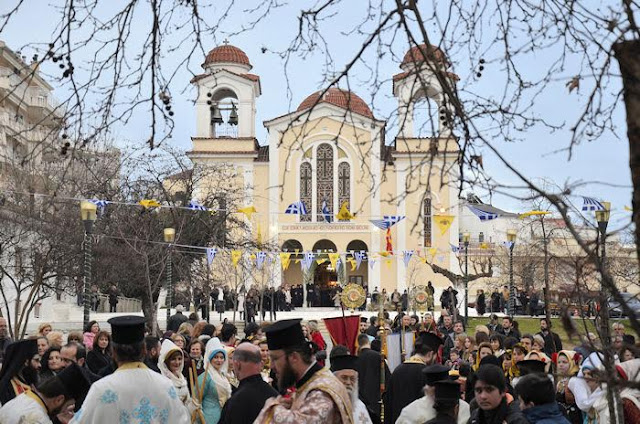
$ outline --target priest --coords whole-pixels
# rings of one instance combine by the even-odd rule
[[[36,384],[38,380],[38,373],[40,365],[40,357],[35,355],[38,355],[37,339],[29,339],[15,342],[8,345],[5,352],[4,362],[0,371],[0,404],[3,405],[21,394],[30,390],[32,386]]]
[[[439,382],[449,380],[449,368],[439,364],[435,364],[423,368],[423,374],[425,375],[426,383],[424,390],[424,396],[412,402],[403,409],[395,424],[422,424],[437,417],[437,412],[433,405],[436,403],[436,389]],[[457,424],[466,424],[470,417],[470,406],[463,400],[459,400],[460,394],[458,393],[457,399],[459,404],[457,414]],[[460,384],[456,384],[456,388],[460,391]]]
[[[414,354],[406,361],[400,365],[393,371],[384,396],[384,418],[386,424],[394,424],[400,415],[403,408],[422,396],[423,390],[426,380],[425,376],[421,371],[427,366],[436,363],[439,348],[443,343],[442,339],[433,333],[424,332],[419,334],[414,345]]]
[[[380,401],[382,394],[380,389],[381,377],[381,367],[382,359],[380,353],[372,349],[367,334],[360,334],[358,337],[359,353],[358,358],[358,375],[359,397],[365,405],[369,413],[371,420],[375,423],[380,423]],[[385,361],[384,366],[385,373],[384,382],[390,382],[391,374]]]
[[[328,369],[324,369],[312,358],[310,342],[305,339],[299,319],[281,320],[265,329],[269,350],[271,366],[275,370],[280,392],[286,394],[267,400],[255,423],[303,424],[307,423],[346,424],[354,424],[350,399],[346,389]]]
[[[81,403],[88,391],[91,383],[85,376],[78,365],[72,364],[55,376],[40,384],[34,389],[26,391],[5,404],[0,410],[0,424],[23,424],[27,423],[52,424],[52,418],[57,416],[68,420],[73,414],[73,407],[75,403]]]
[[[363,402],[359,399],[358,382],[358,366],[359,358],[348,354],[343,355],[333,356],[330,358],[331,364],[330,368],[334,375],[340,380],[347,390],[350,397],[352,407],[352,411],[355,424],[373,424],[368,412]]]
[[[144,341],[145,317],[129,315],[112,318],[108,321],[111,326],[113,355],[118,367],[114,373],[94,383],[91,388],[82,407],[75,415],[70,423],[109,423],[148,422],[185,424],[191,423],[187,410],[180,400],[171,381],[165,377],[147,368],[142,361],[145,355],[145,345]]]

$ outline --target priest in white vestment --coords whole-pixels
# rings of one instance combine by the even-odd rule
[[[89,390],[90,383],[76,364],[72,364],[57,375],[45,381],[33,389],[19,395],[4,405],[0,410],[0,423],[5,424],[52,424],[51,417],[70,418],[73,414],[73,408],[76,403],[80,404]]]
[[[137,316],[122,316],[108,320],[112,330],[113,350],[118,369],[111,375],[103,378],[93,384],[82,407],[75,415],[71,423],[115,423],[126,424],[130,423],[189,424],[190,418],[173,385],[169,379],[147,368],[142,362],[144,355],[144,332],[145,318]]]
[[[422,424],[432,419],[436,418],[437,413],[433,407],[435,400],[435,382],[449,379],[449,368],[438,364],[426,367],[423,371],[426,377],[426,384],[424,390],[425,395],[406,406],[402,411],[395,424]],[[470,417],[470,409],[468,403],[460,398],[457,422],[459,424],[466,424]]]

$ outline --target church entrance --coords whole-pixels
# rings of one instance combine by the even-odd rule
[[[312,250],[318,254],[313,277],[313,283],[308,286],[308,306],[321,307],[330,307],[334,306],[333,298],[337,291],[339,285],[338,280],[337,270],[333,269],[327,254],[337,252],[337,249],[334,243],[326,239],[322,239],[315,243]]]

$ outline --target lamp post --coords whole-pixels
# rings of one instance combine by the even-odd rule
[[[82,201],[80,205],[81,213],[81,217],[84,227],[83,250],[84,254],[83,273],[84,282],[83,293],[83,326],[85,329],[89,322],[90,316],[90,296],[91,270],[92,232],[94,223],[97,218],[97,206],[89,201]]]
[[[513,317],[515,313],[515,289],[514,285],[513,264],[513,252],[516,240],[516,229],[507,229],[507,240],[509,243],[509,316]]]
[[[465,259],[464,282],[465,295],[464,300],[464,307],[465,327],[468,322],[468,280],[469,282],[468,273],[468,250],[470,239],[470,233],[466,232],[463,235],[463,241],[465,248]]]
[[[602,268],[606,269],[606,232],[610,215],[610,209],[611,205],[610,202],[601,202],[604,208],[603,210],[595,211],[595,215],[598,226],[599,240],[601,252],[600,252],[602,264]],[[609,322],[608,308],[606,308],[608,295],[607,290],[602,285],[602,279],[601,282],[601,291],[600,289],[601,297],[600,306],[601,330],[604,337],[606,337],[606,345],[610,347],[610,341],[608,328]]]
[[[604,208],[604,210],[595,211],[595,215],[598,226],[599,233],[600,239],[601,257],[604,267],[604,263],[606,255],[606,232],[608,224],[610,217],[610,209],[611,205],[610,202],[601,202]]]
[[[171,250],[172,244],[175,240],[175,228],[164,228],[164,239],[165,243],[169,243],[169,249],[167,258],[166,275],[167,284],[166,309],[166,313],[167,327],[169,323],[169,319],[171,315],[171,308],[173,299],[172,292],[172,269]]]

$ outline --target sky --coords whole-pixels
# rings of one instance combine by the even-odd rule
[[[574,75],[569,70],[559,75],[536,101],[532,113],[565,127],[554,132],[539,125],[519,134],[520,141],[505,142],[498,133],[488,125],[482,131],[516,169],[535,181],[563,185],[567,182],[584,182],[575,194],[611,201],[613,205],[611,228],[620,228],[629,222],[631,215],[622,208],[631,205],[631,181],[628,163],[629,155],[623,104],[619,105],[614,115],[616,134],[606,133],[598,139],[583,143],[575,148],[569,161],[567,151],[559,151],[569,145],[571,127],[587,98],[590,81],[586,79],[579,90],[569,94],[564,84]],[[246,52],[253,66],[252,72],[261,76],[262,94],[257,101],[257,137],[260,143],[266,142],[266,132],[261,122],[296,109],[297,105],[311,93],[323,87],[326,56],[318,50],[305,56],[293,55],[286,66],[287,81],[283,59],[276,52],[285,50],[297,32],[297,17],[302,9],[315,4],[308,1],[295,1],[274,10],[251,31],[235,34],[251,22],[250,13],[238,7],[232,10],[216,32],[203,37],[204,44],[210,49],[221,44],[224,39]],[[390,77],[400,71],[399,64],[407,48],[407,39],[396,34],[390,51],[388,46],[374,46],[365,55],[365,62],[356,64],[349,80],[350,88],[371,105],[375,115],[380,118],[390,115],[397,104],[392,95]],[[42,56],[56,28],[59,2],[45,3],[39,0],[27,0],[26,7],[12,19],[0,36],[13,50],[21,50],[28,58],[38,51]],[[173,106],[176,125],[170,145],[188,151],[195,126],[194,98],[196,90],[188,83],[193,74],[200,72],[204,54],[199,54],[190,64],[180,65],[183,51],[163,51],[163,63],[176,68],[177,72],[172,84]],[[351,31],[364,12],[360,2],[345,2],[340,8],[331,11],[330,19],[319,23],[325,38],[313,40],[320,45],[326,44],[333,61],[329,71],[340,71],[361,47],[365,35]],[[486,50],[486,68],[480,78],[474,77],[477,71],[477,55],[466,53],[465,46],[456,46],[450,50],[455,72],[462,77],[464,89],[490,97],[503,85],[505,72],[499,52]],[[121,146],[146,140],[149,136],[148,114],[141,110],[135,113],[126,125],[115,125],[111,134],[116,144]],[[484,170],[498,181],[508,186],[522,185],[488,148],[479,147],[484,159]],[[522,210],[525,206],[509,195],[496,194],[482,199],[506,210]],[[148,35],[148,18],[143,9],[133,18],[137,23],[131,40],[141,43]],[[524,64],[532,73],[549,65],[548,58],[534,53],[524,59]],[[76,63],[88,63],[95,52],[91,45],[73,55]],[[203,15],[214,24],[222,13],[222,6],[203,9]],[[374,94],[371,85],[372,69],[386,82]],[[59,75],[60,71],[51,62],[42,65],[43,74]],[[110,13],[109,8],[121,5],[125,0],[110,3],[97,11],[97,15]],[[52,80],[57,98],[64,98],[66,88]],[[0,14],[16,2],[12,0],[1,2]],[[427,29],[433,28],[432,38],[437,36],[437,22],[428,22]],[[388,141],[395,137],[393,125],[389,125]],[[76,66],[76,73],[86,72],[86,66]],[[421,7],[428,8],[432,2],[421,2]],[[620,84],[614,81],[611,96],[615,95],[615,87]],[[364,28],[370,28],[376,22],[367,22]],[[574,203],[580,206],[581,200],[575,196]]]

